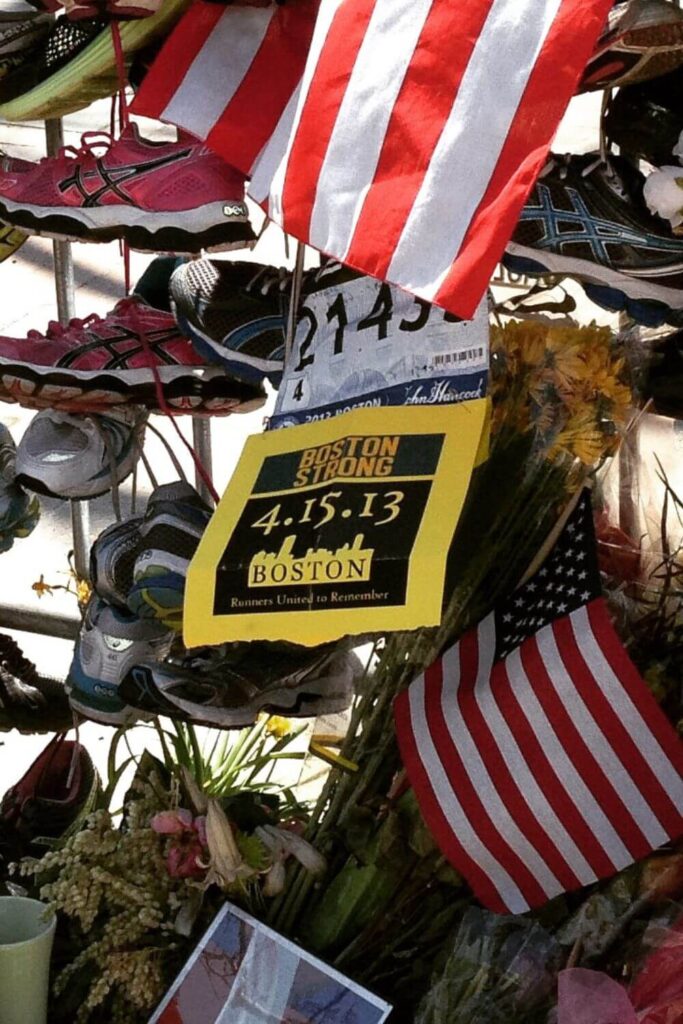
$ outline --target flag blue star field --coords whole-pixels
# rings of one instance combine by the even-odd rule
[[[650,693],[613,628],[601,590],[589,496],[585,492],[541,569],[411,684],[395,701],[395,720],[402,757],[424,817],[442,851],[467,880],[482,903],[497,912],[522,913],[558,895],[608,877],[683,833],[683,745]]]

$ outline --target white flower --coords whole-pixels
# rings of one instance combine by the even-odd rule
[[[326,862],[324,857],[307,841],[293,832],[288,830],[269,825],[256,827],[255,833],[269,850],[274,862],[278,860],[284,860],[289,854],[297,860],[314,876],[318,876],[324,873],[326,869]]]
[[[653,172],[647,179],[644,188],[644,198],[651,212],[669,220],[674,228],[678,228],[683,222],[683,170],[679,167],[667,166]]]
[[[674,148],[673,154],[678,157],[679,161],[683,163],[683,133],[682,131],[677,144]]]

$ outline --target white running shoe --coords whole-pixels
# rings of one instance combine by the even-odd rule
[[[36,493],[66,499],[84,499],[102,495],[119,484],[131,473],[140,454],[147,414],[136,406],[101,414],[74,415],[53,410],[43,410],[33,418],[18,446],[16,465],[17,481]]]

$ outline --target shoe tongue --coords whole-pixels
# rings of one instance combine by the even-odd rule
[[[153,491],[148,500],[148,510],[155,502],[179,502],[185,504],[189,503],[200,506],[204,509],[205,504],[195,489],[187,481],[177,481],[160,485]]]

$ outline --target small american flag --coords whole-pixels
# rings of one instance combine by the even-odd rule
[[[600,586],[590,500],[584,494],[543,567],[522,587],[449,650],[395,700],[397,733],[403,760],[426,821],[444,854],[468,881],[483,904],[497,912],[522,913],[554,897],[611,875],[683,833],[683,744],[653,699],[612,627]]]
[[[148,74],[132,110],[173,122],[202,137],[228,162],[252,178],[249,192],[288,233],[358,270],[395,284],[466,319],[472,318],[544,161],[550,144],[614,0],[307,0],[264,8],[199,2],[191,7]]]

